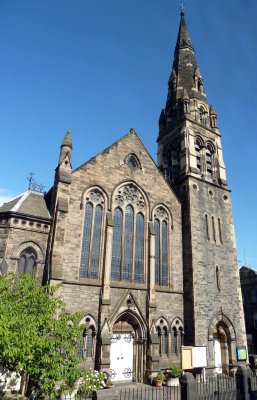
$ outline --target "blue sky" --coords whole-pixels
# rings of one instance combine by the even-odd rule
[[[165,105],[167,86],[179,24],[180,1],[172,0],[0,0],[0,131],[1,145],[0,202],[27,189],[27,177],[30,171],[34,171],[37,182],[44,184],[46,191],[51,187],[59,154],[59,146],[67,129],[71,129],[73,142],[73,167],[75,168],[134,128],[155,160],[158,119],[161,109]],[[209,101],[217,110],[229,185],[232,190],[232,201],[238,248],[239,263],[257,268],[257,201],[256,178],[257,116],[256,112],[257,74],[257,0],[184,0],[186,20]]]

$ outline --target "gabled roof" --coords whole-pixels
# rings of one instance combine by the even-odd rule
[[[41,193],[30,190],[28,190],[7,202],[3,204],[0,208],[0,213],[14,213],[32,216],[42,218],[50,219],[50,215],[48,210],[44,193]]]

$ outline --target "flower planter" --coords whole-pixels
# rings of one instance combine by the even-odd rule
[[[156,388],[157,387],[161,387],[163,383],[163,381],[161,380],[156,380],[154,381],[155,383]]]
[[[170,378],[170,379],[166,381],[166,386],[179,386],[179,378]]]
[[[63,400],[73,400],[75,399],[77,394],[78,388],[75,388],[72,392],[68,393],[69,392],[61,392],[60,399]]]

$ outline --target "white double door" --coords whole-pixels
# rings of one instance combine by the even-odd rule
[[[112,381],[132,381],[133,365],[133,338],[131,334],[127,333],[118,333],[113,335],[111,341],[111,345],[110,358],[111,362],[110,367],[110,372]]]

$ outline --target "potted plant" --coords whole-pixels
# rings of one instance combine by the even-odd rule
[[[61,384],[60,389],[60,396],[61,400],[70,400],[74,399],[76,395],[78,390],[81,372],[80,370],[76,369],[72,369],[67,372],[67,375],[65,379]]]
[[[155,378],[154,379],[154,383],[156,387],[161,387],[163,383],[164,377],[164,375],[162,371],[159,371]]]
[[[182,375],[183,372],[182,369],[175,365],[172,365],[168,371],[166,372],[165,377],[166,386],[178,386],[179,384],[179,380]]]

